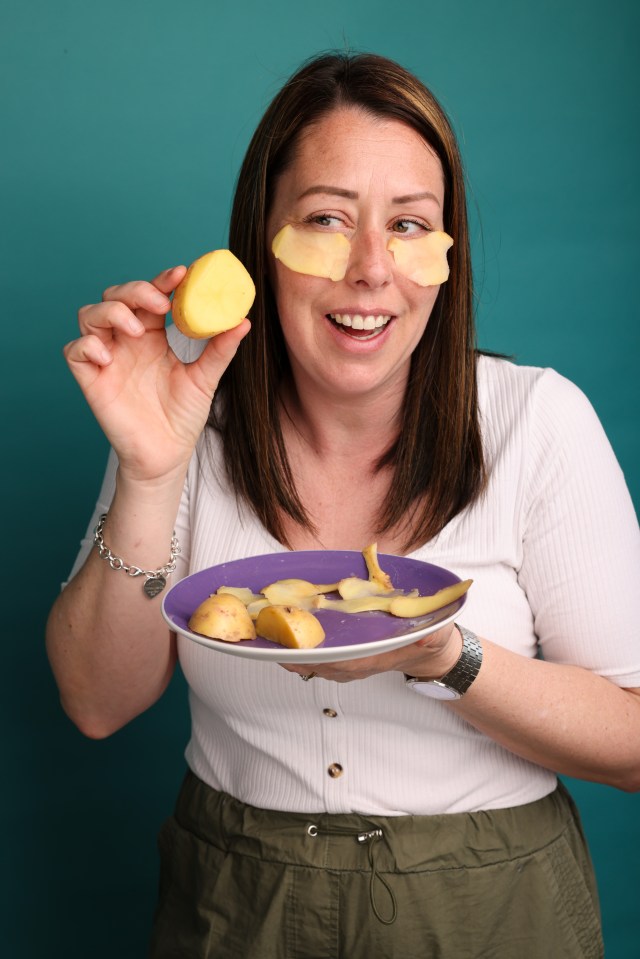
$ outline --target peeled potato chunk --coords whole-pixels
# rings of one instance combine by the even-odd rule
[[[255,286],[249,274],[243,265],[229,250],[221,249],[207,253],[192,263],[173,296],[172,315],[176,327],[184,334],[193,338],[207,338],[237,326],[245,318],[255,299]]]
[[[259,612],[255,625],[256,632],[264,638],[288,648],[301,649],[309,649],[317,646],[325,639],[325,632],[318,619],[309,611],[292,606],[267,606]]]
[[[349,240],[341,233],[313,233],[294,228],[291,224],[287,224],[277,233],[272,242],[272,251],[275,257],[292,271],[314,276],[324,277],[336,281],[343,279],[346,273],[351,247]]]
[[[446,254],[448,249],[453,245],[453,239],[442,231],[434,231],[419,239],[403,240],[393,236],[388,242],[387,249],[392,252],[398,270],[410,280],[421,286],[441,285],[449,278],[449,267]]]
[[[190,618],[188,624],[190,629],[202,635],[227,642],[236,642],[256,638],[256,632],[253,621],[242,601],[232,594],[226,593],[211,595],[199,605]]]

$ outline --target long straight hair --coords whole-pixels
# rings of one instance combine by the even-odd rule
[[[373,54],[326,54],[308,61],[292,76],[268,107],[251,141],[239,175],[231,217],[229,244],[253,277],[257,293],[250,315],[252,330],[222,378],[209,422],[222,436],[227,473],[238,496],[250,505],[267,530],[279,541],[289,546],[283,527],[284,514],[309,530],[314,528],[297,492],[279,422],[279,390],[290,369],[269,275],[266,245],[266,224],[276,181],[292,161],[302,132],[336,107],[355,106],[378,118],[399,120],[415,130],[433,150],[442,164],[445,185],[444,230],[455,239],[449,254],[450,277],[440,289],[425,331],[413,354],[397,438],[375,466],[393,469],[392,495],[387,496],[375,526],[378,535],[394,528],[401,531],[405,551],[426,543],[481,493],[486,479],[477,405],[476,360],[472,281],[463,169],[455,137],[445,113],[429,90],[412,74],[394,62]]]

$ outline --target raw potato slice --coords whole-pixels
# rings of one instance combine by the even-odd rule
[[[448,249],[453,245],[453,239],[442,231],[434,231],[419,239],[403,240],[393,236],[389,241],[386,248],[393,254],[398,270],[410,280],[421,286],[439,285],[447,280],[449,275],[449,267],[446,254]]]
[[[258,615],[255,626],[258,635],[288,648],[301,649],[309,649],[317,646],[325,639],[325,632],[319,621],[311,612],[292,606],[266,606]]]
[[[199,605],[192,615],[188,624],[190,629],[202,635],[227,642],[237,642],[256,638],[256,632],[253,622],[241,600],[234,595],[221,593],[210,596]]]
[[[255,299],[255,286],[249,274],[243,265],[229,250],[221,249],[206,254],[193,262],[173,295],[172,316],[176,327],[184,334],[193,338],[207,338],[237,326],[247,315]]]
[[[309,275],[323,277],[336,281],[342,280],[346,273],[351,247],[349,240],[341,233],[316,233],[299,230],[288,224],[277,233],[272,242],[272,251],[275,257],[292,271]]]
[[[468,579],[451,586],[444,588],[429,596],[419,596],[415,597],[405,596],[398,596],[393,598],[389,606],[389,612],[393,615],[406,618],[419,617],[442,608],[454,602],[467,592],[473,581]]]

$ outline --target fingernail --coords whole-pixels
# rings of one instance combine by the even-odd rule
[[[168,298],[159,292],[153,295],[153,305],[159,308],[164,309],[168,309]]]
[[[144,324],[136,317],[134,316],[130,318],[129,323],[130,330],[135,333],[141,333],[144,329]]]

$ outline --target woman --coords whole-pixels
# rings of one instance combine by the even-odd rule
[[[474,350],[471,279],[462,170],[455,140],[441,108],[417,79],[383,57],[320,56],[303,67],[275,98],[254,136],[239,177],[229,243],[256,280],[257,296],[249,323],[214,338],[204,347],[164,329],[169,299],[185,268],[106,290],[102,302],[80,310],[81,337],[66,348],[67,360],[115,451],[91,527],[104,512],[98,551],[89,537],[50,618],[47,644],[65,710],[88,736],[106,737],[160,698],[179,658],[190,688],[193,729],[187,752],[189,770],[174,817],[163,829],[161,894],[154,933],[153,956],[514,956],[600,956],[602,948],[593,876],[575,812],[556,772],[634,790],[640,787],[640,670],[633,584],[640,570],[638,525],[616,461],[589,404],[576,388],[551,371],[520,368]],[[224,561],[283,549],[356,549],[376,540],[381,553],[403,553],[451,568],[475,582],[460,621],[402,649],[348,662],[275,667],[176,642],[138,582],[102,560],[114,553],[144,570],[164,572],[174,529],[182,550],[175,577]],[[306,274],[273,257],[272,240],[287,225],[296,236],[344,236],[350,245],[342,279]],[[410,278],[400,257],[433,232],[451,236],[449,280],[423,285]]]

